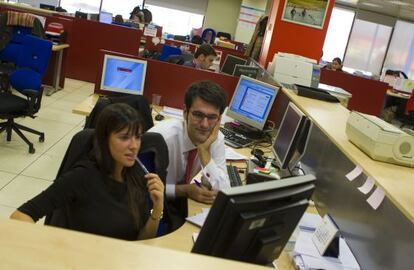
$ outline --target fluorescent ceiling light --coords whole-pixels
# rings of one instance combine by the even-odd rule
[[[382,7],[380,5],[368,2],[363,2],[360,4],[367,6],[378,8]]]
[[[393,0],[388,2],[390,3],[402,6],[411,6],[411,4],[409,4],[409,3],[398,0]]]

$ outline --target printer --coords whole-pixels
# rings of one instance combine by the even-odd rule
[[[316,64],[316,60],[296,55],[286,53],[278,52],[274,57],[272,65],[274,65],[274,77],[278,82],[286,84],[297,84],[317,88],[319,83],[320,75],[320,66]]]
[[[413,134],[409,134],[375,116],[365,114],[357,112],[351,112],[346,125],[346,133],[349,140],[368,155],[375,160],[396,164],[409,167],[414,167],[414,138]]]

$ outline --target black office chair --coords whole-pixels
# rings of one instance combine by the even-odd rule
[[[138,155],[148,170],[158,174],[161,180],[165,183],[167,172],[168,162],[168,148],[162,136],[158,133],[146,132],[141,138],[141,147]],[[87,157],[87,156],[93,147],[94,129],[85,129],[75,134],[70,143],[61,164],[57,174],[57,178],[71,169],[76,162]],[[50,214],[46,216],[45,225],[50,225],[63,228],[69,228],[68,220],[70,220],[71,212],[71,202],[68,202],[64,207],[55,210]],[[160,225],[159,234],[160,235],[171,232],[179,227],[173,223],[171,216],[170,218],[167,202],[164,207],[164,213],[162,221],[162,225]]]
[[[107,105],[115,103],[125,103],[129,105],[140,113],[143,118],[145,125],[144,131],[146,131],[155,125],[152,118],[151,109],[147,100],[144,96],[138,95],[125,95],[125,96],[101,97],[96,104],[88,117],[87,117],[84,128],[95,128],[98,117],[100,113]]]

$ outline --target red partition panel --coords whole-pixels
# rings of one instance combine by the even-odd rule
[[[326,84],[342,88],[352,94],[348,107],[351,110],[355,110],[360,112],[378,116],[380,115],[384,105],[384,100],[386,92],[389,87],[388,84],[378,81],[357,76],[344,72],[339,72],[330,70],[322,69],[321,73],[320,82]]]
[[[70,39],[70,49],[68,52],[67,75],[68,77],[89,82],[95,82],[96,75],[98,70],[98,53],[100,49],[104,49],[111,50],[133,55],[138,55],[140,44],[140,40],[142,35],[142,31],[138,29],[116,25],[100,23],[101,22],[75,18]]]
[[[129,57],[146,60],[147,62],[147,67],[144,90],[144,94],[150,102],[152,98],[152,94],[158,94],[162,95],[161,104],[173,107],[182,108],[184,103],[184,94],[189,85],[196,81],[209,80],[219,84],[227,93],[229,101],[232,96],[238,81],[238,78],[231,76],[192,68],[151,59],[145,59],[131,55],[127,55],[119,53],[106,51],[101,51],[99,58],[99,70],[102,70],[103,62],[103,55],[106,53],[116,55]],[[108,92],[100,90],[101,76],[96,76],[95,88],[95,92],[103,94],[108,94]]]

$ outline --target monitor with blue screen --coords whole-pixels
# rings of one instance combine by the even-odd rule
[[[271,85],[243,75],[240,78],[227,111],[227,115],[233,118],[241,123],[259,130],[262,130],[267,120],[268,115],[271,109],[278,90],[276,86]]]
[[[144,90],[145,77],[146,73],[147,62],[143,60],[132,58],[123,57],[105,54],[104,59],[103,68],[101,80],[101,90],[129,94],[142,95]]]
[[[99,22],[104,23],[111,24],[112,22],[112,13],[103,11],[101,11],[99,15]]]

